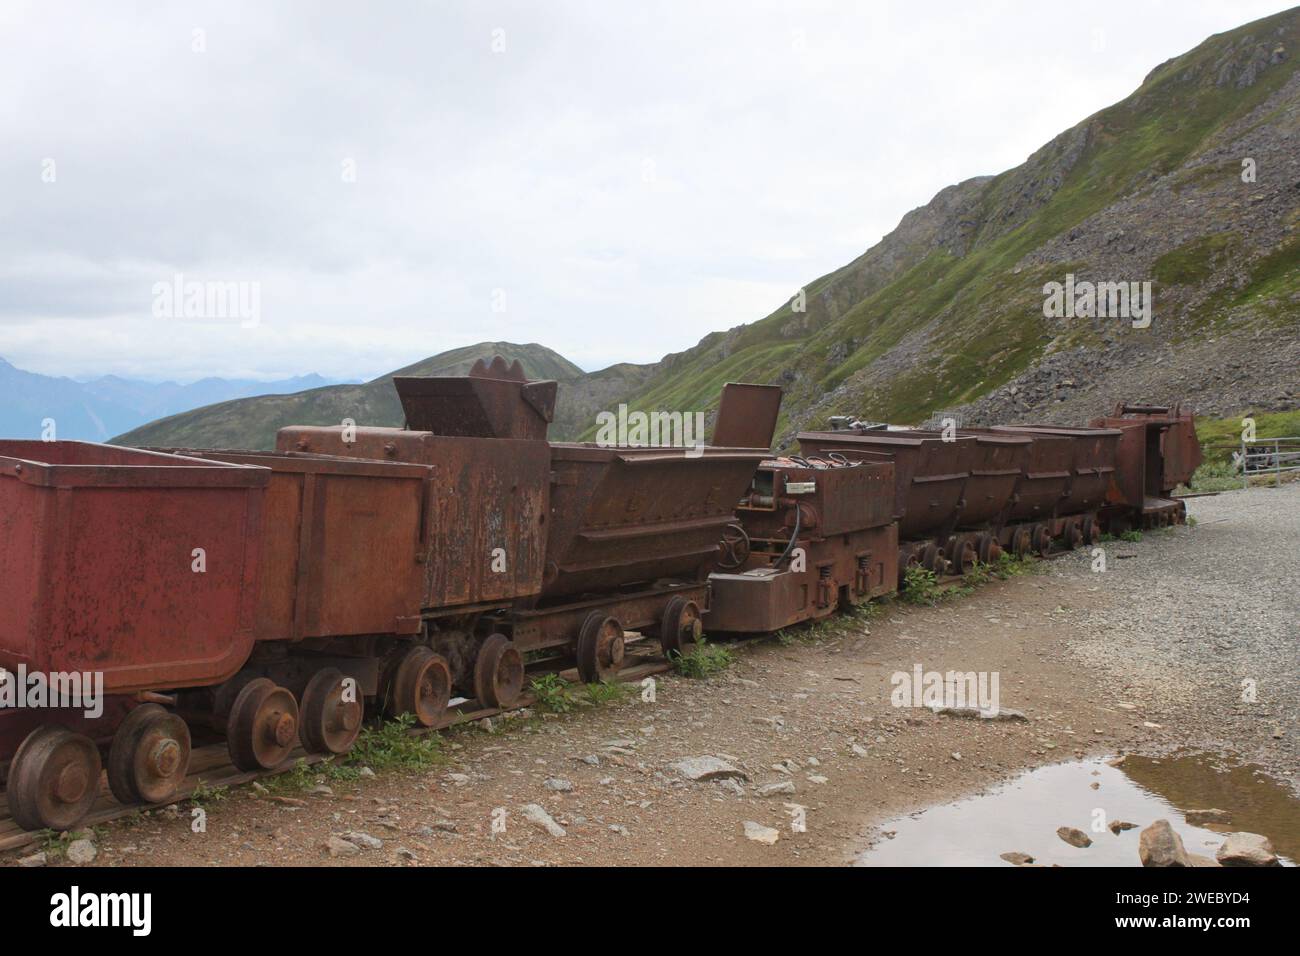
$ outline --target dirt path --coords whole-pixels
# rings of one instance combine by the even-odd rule
[[[1140,680],[1115,677],[1080,650],[1098,637],[1087,622],[1098,607],[1129,621],[1143,612],[1140,592],[1102,584],[1083,555],[1075,555],[932,608],[885,604],[871,618],[800,632],[792,643],[773,639],[734,646],[734,666],[707,681],[670,676],[657,679],[653,703],[634,696],[563,715],[531,713],[452,733],[444,739],[445,763],[410,776],[391,772],[353,782],[325,781],[333,793],[300,789],[265,795],[244,787],[206,804],[206,833],[192,833],[190,807],[170,808],[109,825],[97,833],[98,865],[243,865],[846,864],[874,837],[873,825],[890,817],[985,788],[1026,767],[1108,753],[1166,749],[1187,741],[1178,724],[1147,710],[1162,703]],[[1023,711],[1028,721],[964,718],[891,705],[891,674],[921,671],[997,672],[1001,707]],[[691,783],[671,766],[680,759],[717,756],[748,779]],[[1197,528],[1155,536],[1128,550],[1159,554],[1198,548]],[[745,838],[746,820],[776,830],[780,837],[770,846]],[[542,806],[565,835],[529,821],[524,806]],[[806,831],[793,829],[795,806],[804,808]],[[1214,603],[1212,588],[1188,600]],[[784,783],[769,797],[759,788]]]

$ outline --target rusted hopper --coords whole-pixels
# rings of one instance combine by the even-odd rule
[[[252,650],[259,576],[263,494],[270,474],[262,469],[83,442],[0,441],[0,666],[18,687],[17,674],[40,674],[60,691],[40,707],[0,710],[0,763],[5,763],[6,801],[15,820],[25,829],[67,829],[83,818],[99,793],[103,749],[108,752],[108,779],[114,793],[125,801],[162,799],[172,793],[189,766],[190,734],[183,721],[153,703],[141,703],[132,693],[215,684],[235,675]],[[86,694],[104,706],[98,715]]]
[[[265,503],[264,564],[256,624],[258,642],[295,641],[355,635],[414,634],[420,631],[424,591],[424,566],[428,559],[428,524],[423,520],[430,470],[421,465],[292,452],[280,453],[221,450],[179,450],[189,456],[268,469],[270,476]]]
[[[1059,505],[1067,497],[1073,472],[1075,450],[1073,440],[1067,436],[1025,432],[1012,435],[992,429],[971,429],[972,433],[1013,437],[1028,442],[1029,446],[1021,457],[1021,473],[1004,518],[1008,523],[1045,521],[1056,517]]]
[[[122,693],[165,686],[192,686],[219,682],[235,672],[253,647],[263,497],[270,473],[260,469],[93,443],[0,440],[0,606],[0,666],[43,671],[101,671],[107,693]]]
[[[398,377],[393,380],[405,413],[407,430],[428,432],[436,435],[510,439],[546,440],[549,424],[553,421],[558,385],[553,381],[528,381],[518,360],[509,365],[497,355],[489,364],[480,358],[465,377]]]
[[[553,478],[545,580],[540,598],[548,600],[668,578],[704,582],[713,566],[720,540],[767,449],[688,448],[608,448],[587,444],[552,444]]]
[[[993,431],[1006,434],[1021,434],[1065,437],[1070,440],[1073,450],[1071,465],[1071,480],[1066,493],[1057,506],[1057,515],[1076,515],[1095,511],[1103,505],[1115,471],[1117,449],[1120,433],[1118,429],[1072,427],[1039,425],[994,426]]]
[[[1107,500],[1109,515],[1115,522],[1155,526],[1185,522],[1185,503],[1172,499],[1172,493],[1179,485],[1189,483],[1202,458],[1192,412],[1179,405],[1171,406],[1119,403],[1111,416],[1093,420],[1092,426],[1116,430],[1121,434],[1118,442],[1115,480]]]
[[[860,432],[799,432],[798,438],[803,456],[828,456],[834,452],[862,460],[882,455],[893,458],[895,481],[895,512],[899,519],[899,539],[914,540],[944,535],[956,527],[965,489],[975,460],[976,440],[970,436],[960,436],[945,442],[939,433],[914,431],[873,431]]]

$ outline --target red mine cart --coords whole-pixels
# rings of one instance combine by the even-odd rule
[[[183,724],[153,705],[135,709],[124,723],[119,719],[136,701],[127,694],[220,683],[240,670],[254,643],[263,494],[270,473],[258,468],[81,442],[0,441],[0,607],[0,662],[17,692],[24,691],[22,676],[40,675],[69,689],[74,674],[82,680],[81,700],[62,707],[12,708],[0,714],[0,760],[9,760],[5,790],[15,819],[24,827],[66,827],[82,817],[97,793],[101,763],[98,745],[113,739],[114,751],[131,754],[118,745],[124,733],[132,742],[150,735],[158,786],[168,786],[184,774],[190,740]],[[85,683],[109,696],[102,716],[87,715]]]

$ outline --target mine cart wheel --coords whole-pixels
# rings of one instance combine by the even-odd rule
[[[360,732],[364,715],[364,699],[354,681],[351,685],[338,668],[328,667],[316,672],[309,680],[302,694],[300,705],[300,736],[303,747],[310,753],[325,754],[343,754],[351,749]]]
[[[249,681],[232,703],[226,727],[228,749],[233,763],[238,769],[248,772],[264,769],[273,769],[285,761],[298,741],[299,719],[298,707],[292,693],[265,677]]]
[[[1021,528],[1015,531],[1012,541],[1012,547],[1013,555],[1017,558],[1022,558],[1028,555],[1031,550],[1031,532],[1027,529]]]
[[[1046,525],[1039,524],[1035,526],[1032,532],[1031,539],[1031,548],[1041,557],[1045,558],[1050,555],[1052,547],[1052,537],[1050,531]]]
[[[621,623],[614,617],[608,616],[602,611],[593,611],[586,618],[581,628],[577,644],[577,668],[582,682],[593,683],[605,681],[614,676],[622,667],[624,656],[624,633]]]
[[[978,556],[974,545],[970,539],[954,542],[952,549],[951,569],[953,573],[964,575],[973,568]]]
[[[249,670],[240,672],[216,688],[212,697],[211,715],[219,727],[228,719],[232,706],[241,691],[251,682],[260,676],[254,671]]]
[[[986,565],[996,563],[1002,555],[1003,550],[995,535],[991,533],[982,533],[979,538],[977,544],[977,555],[980,562]]]
[[[1066,544],[1071,550],[1076,549],[1084,543],[1086,537],[1082,528],[1082,522],[1078,520],[1072,520],[1068,525],[1063,537]]]
[[[1086,516],[1083,520],[1081,529],[1082,531],[1084,542],[1089,545],[1097,544],[1100,539],[1100,529],[1094,517],[1090,516]]]
[[[191,749],[191,735],[184,719],[157,704],[147,703],[133,709],[116,731],[111,746],[107,764],[108,780],[112,793],[123,804],[145,803],[152,804],[163,803],[175,794],[188,772]]]
[[[933,543],[925,545],[920,561],[921,566],[938,576],[945,573],[947,566],[943,550]]]
[[[742,568],[750,556],[752,548],[750,539],[743,526],[734,522],[726,525],[723,531],[723,535],[719,543],[719,556],[717,560],[717,567],[725,571],[734,571]]]
[[[404,655],[394,671],[389,697],[390,711],[393,715],[412,714],[421,726],[432,727],[443,717],[451,697],[452,677],[447,660],[427,647],[422,645],[412,648]]]
[[[58,727],[45,726],[37,729],[27,736],[13,757],[8,771],[7,798],[12,817],[25,830],[49,829],[63,831],[74,826],[86,816],[98,794],[101,760],[97,747],[89,738]]]
[[[489,636],[482,645],[476,658],[474,668],[474,685],[476,697],[481,705],[506,709],[517,700],[522,690],[525,670],[522,655],[506,636],[497,633]]]
[[[682,655],[688,654],[702,635],[702,625],[699,607],[696,603],[680,596],[676,596],[670,600],[662,615],[659,638],[665,656],[672,652]]]
[[[897,578],[897,585],[898,589],[902,589],[906,580],[906,570],[911,567],[919,566],[919,560],[916,551],[910,548],[899,548],[897,566],[898,571]]]

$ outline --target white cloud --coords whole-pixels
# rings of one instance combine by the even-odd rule
[[[689,346],[706,333],[762,317],[805,282],[845,264],[948,183],[1014,166],[1052,136],[1133,90],[1151,68],[1217,32],[1283,8],[1274,2],[1106,3],[756,4],[736,1],[701,4],[336,4],[195,3],[142,10],[93,3],[5,5],[0,108],[0,353],[19,366],[54,374],[106,373],[182,378],[209,375],[374,375],[448,348],[490,338],[541,341],[589,368],[621,360],[648,361]],[[148,290],[175,275],[261,282],[264,318],[257,328],[154,320]],[[40,179],[45,159],[55,160],[56,182]],[[506,312],[492,311],[497,289],[506,291]],[[505,52],[491,50],[496,28],[504,29]],[[205,52],[192,51],[195,28],[204,30]]]

